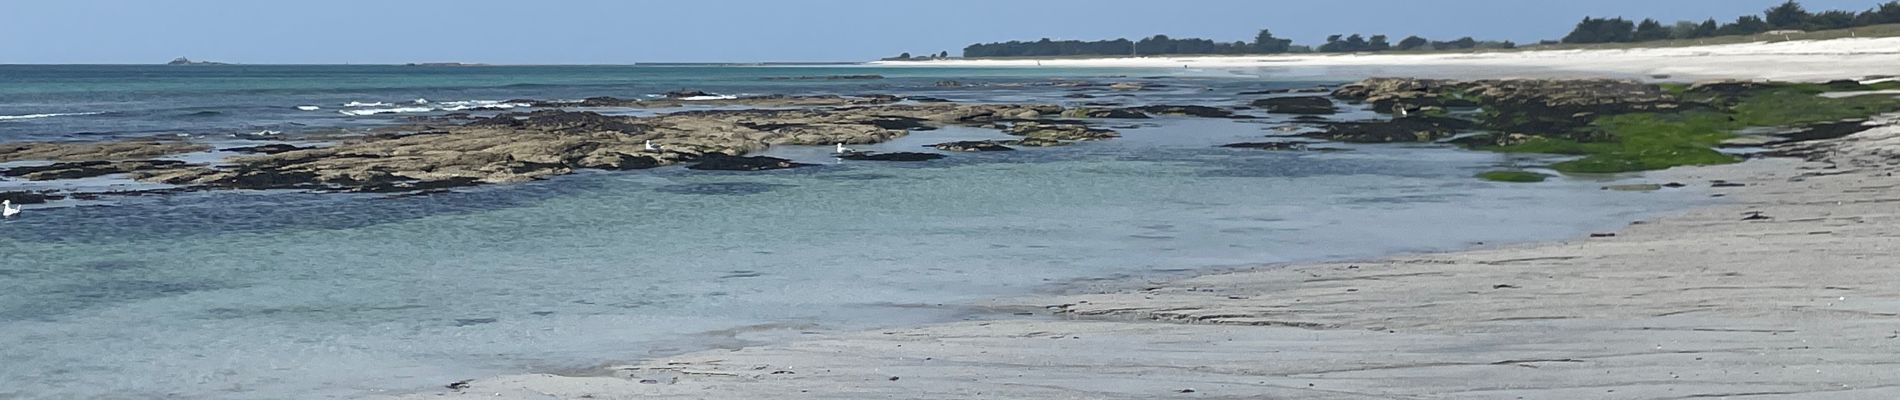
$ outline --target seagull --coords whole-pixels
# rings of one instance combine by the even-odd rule
[[[652,140],[646,140],[644,144],[644,150],[648,152],[656,152],[661,151],[659,147],[653,144]]]
[[[12,205],[11,200],[0,200],[0,217],[9,218],[13,217],[21,213],[21,209]]]
[[[837,143],[834,153],[837,154],[844,154],[857,153],[858,151],[847,147],[841,143]]]

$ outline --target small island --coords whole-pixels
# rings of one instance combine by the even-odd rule
[[[185,57],[179,57],[165,64],[168,65],[231,65],[227,63],[205,61],[195,61]]]

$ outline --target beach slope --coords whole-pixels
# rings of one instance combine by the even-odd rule
[[[512,399],[587,398],[1282,398],[1325,399],[1447,398],[1468,399],[1567,398],[1668,399],[1707,398],[1900,399],[1900,260],[1894,255],[1900,248],[1900,186],[1890,162],[1900,150],[1900,126],[1888,115],[1878,128],[1845,138],[1794,145],[1813,160],[1764,159],[1726,166],[1675,169],[1648,175],[1658,182],[1678,182],[1726,199],[1722,204],[1635,223],[1620,232],[1567,242],[1344,262],[1233,271],[1098,293],[1014,299],[995,306],[1047,308],[1057,317],[960,322],[904,329],[813,337],[789,343],[696,353],[611,368],[599,377],[527,375],[483,379],[408,398],[470,397]]]

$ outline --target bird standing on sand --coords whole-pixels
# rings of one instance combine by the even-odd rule
[[[13,217],[21,213],[21,209],[12,205],[11,200],[0,200],[0,217],[9,218]]]
[[[646,140],[644,143],[644,150],[648,152],[656,152],[661,151],[659,147],[653,144],[652,140]]]
[[[857,153],[857,151],[853,149],[847,147],[841,143],[837,143],[834,153],[837,154],[844,154]]]

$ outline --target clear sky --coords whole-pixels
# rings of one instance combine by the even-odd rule
[[[1724,21],[1763,10],[1780,0],[915,0],[240,0],[0,0],[0,63],[158,63],[177,57],[241,63],[368,63],[457,62],[531,64],[620,64],[641,62],[857,61],[909,52],[959,51],[967,43],[1042,38],[1100,39],[1161,34],[1232,41],[1249,40],[1260,27],[1309,45],[1333,33],[1382,33],[1398,37],[1415,34],[1439,40],[1467,36],[1525,42],[1562,37],[1583,15],[1651,17],[1666,21],[1715,17]],[[1886,0],[1806,0],[1809,9],[1867,9]]]

